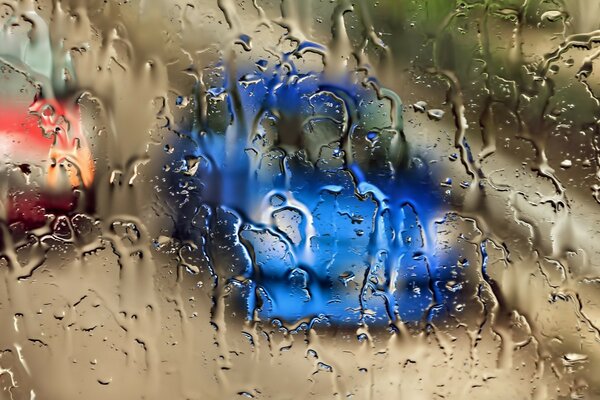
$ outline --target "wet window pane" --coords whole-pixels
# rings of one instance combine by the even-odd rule
[[[332,398],[491,399],[600,399],[600,311],[598,300],[600,277],[600,77],[595,69],[600,57],[600,4],[590,0],[328,0],[130,0],[0,0],[0,399],[328,399]]]

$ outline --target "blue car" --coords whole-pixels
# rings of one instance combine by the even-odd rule
[[[197,88],[193,104],[195,119],[180,134],[183,139],[174,155],[175,184],[185,195],[179,205],[176,237],[194,243],[202,254],[202,265],[214,274],[216,285],[228,284],[236,289],[233,294],[249,320],[269,320],[282,326],[306,327],[316,323],[335,326],[386,325],[398,320],[415,323],[431,320],[451,302],[455,286],[449,290],[450,268],[444,267],[457,262],[436,254],[435,224],[443,216],[444,202],[439,183],[435,184],[426,162],[411,151],[402,131],[402,106],[397,94],[382,87],[363,70],[341,76],[317,70],[301,71],[294,64],[307,52],[317,52],[321,46],[307,42],[274,61],[260,58],[232,69],[232,63],[219,64]]]

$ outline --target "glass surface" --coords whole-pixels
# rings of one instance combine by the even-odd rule
[[[594,68],[600,58],[600,3],[596,0],[124,0],[2,0],[0,12],[0,400],[123,399],[441,399],[600,399],[600,77]]]

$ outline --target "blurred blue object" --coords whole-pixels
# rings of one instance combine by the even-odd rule
[[[179,235],[201,244],[204,259],[213,273],[238,288],[247,317],[292,322],[317,320],[333,324],[384,324],[399,318],[405,321],[423,321],[439,310],[444,297],[436,283],[449,278],[436,267],[442,260],[435,260],[435,219],[439,218],[442,202],[438,185],[433,185],[427,164],[411,153],[403,136],[400,98],[361,72],[333,78],[322,72],[298,72],[294,65],[292,52],[273,65],[262,59],[251,65],[232,70],[222,65],[218,67],[216,84],[198,85],[196,111],[198,117],[189,133],[190,139],[177,156],[184,161],[178,171],[192,177],[196,190],[188,197],[178,225]],[[310,45],[298,47],[304,52]]]

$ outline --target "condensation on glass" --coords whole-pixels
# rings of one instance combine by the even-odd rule
[[[0,399],[327,399],[331,398],[492,399],[600,399],[599,229],[600,223],[600,78],[594,69],[600,54],[600,3],[582,0],[376,0],[203,0],[197,1],[1,0],[0,15]]]

